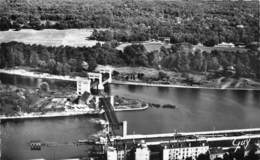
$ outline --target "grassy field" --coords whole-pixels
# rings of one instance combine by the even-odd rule
[[[93,46],[98,42],[94,40],[89,40],[85,39],[88,38],[92,33],[93,29],[71,29],[61,30],[49,29],[39,30],[27,29],[23,29],[19,31],[8,30],[10,31],[1,31],[0,34],[0,43],[13,41],[22,42],[26,44],[39,44],[47,46],[59,46],[63,45],[66,46],[80,47],[84,46],[89,47]]]
[[[165,48],[170,48],[171,46],[171,44],[168,44],[160,42],[142,42],[142,43],[148,52],[157,51],[155,50],[160,51],[160,49],[163,45]],[[117,47],[117,49],[123,51],[125,47],[130,45],[133,43],[123,43]]]

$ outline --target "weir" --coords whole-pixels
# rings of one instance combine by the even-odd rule
[[[136,135],[128,135],[121,137],[115,137],[110,140],[114,141],[116,143],[120,143],[131,144],[135,141],[137,142],[143,140],[145,140],[148,145],[158,145],[170,143],[177,143],[181,141],[185,142],[202,141],[206,141],[212,143],[216,143],[224,141],[248,140],[252,139],[259,140],[260,140],[260,128],[252,128],[250,129],[244,129],[226,130],[212,131],[192,132],[172,133],[158,134]]]

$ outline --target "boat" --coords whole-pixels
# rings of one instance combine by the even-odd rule
[[[164,108],[170,108],[175,109],[177,107],[174,105],[170,104],[166,104],[161,106]]]
[[[80,139],[75,143],[80,144],[95,144],[96,142],[96,140],[94,139]]]

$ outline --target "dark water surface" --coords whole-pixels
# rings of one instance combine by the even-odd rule
[[[260,91],[230,90],[195,89],[175,88],[152,87],[148,87],[125,85],[111,85],[111,94],[116,95],[120,95],[143,100],[153,103],[166,104],[171,104],[176,105],[177,109],[163,108],[150,108],[144,111],[132,112],[118,112],[117,114],[120,120],[128,120],[128,132],[133,133],[159,133],[179,131],[196,131],[209,130],[232,129],[260,127]]]
[[[72,144],[80,139],[85,139],[99,131],[101,128],[92,122],[91,118],[79,117],[68,117],[66,118],[59,118],[39,120],[25,120],[13,121],[5,122],[1,124],[2,139],[2,155],[3,159],[20,160],[30,159],[37,158],[54,159],[69,158],[76,157],[87,156],[87,151],[92,146],[82,145],[78,145]],[[39,140],[45,143],[49,144],[49,146],[43,146],[40,151],[31,150],[29,144],[31,140]]]

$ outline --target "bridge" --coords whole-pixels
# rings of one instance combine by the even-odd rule
[[[120,127],[121,123],[118,120],[112,105],[110,102],[110,98],[108,97],[104,97],[100,98],[100,104],[103,108],[105,111],[105,115],[108,121],[109,121],[109,126],[113,129],[111,130],[116,130],[120,129]]]

